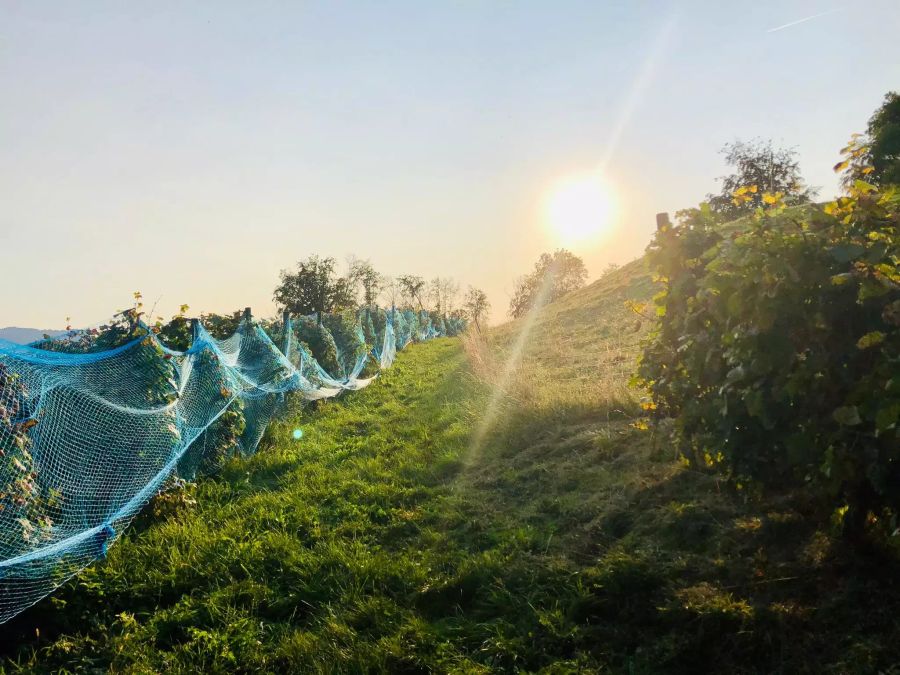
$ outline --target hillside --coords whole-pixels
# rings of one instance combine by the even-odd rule
[[[0,339],[20,344],[27,344],[39,340],[48,335],[53,336],[59,335],[65,332],[57,330],[43,330],[31,328],[11,327],[0,328]]]
[[[638,429],[639,397],[625,386],[647,326],[624,303],[646,300],[655,290],[640,260],[541,310],[519,352],[515,346],[525,321],[495,329],[486,339],[442,339],[410,346],[372,387],[313,409],[290,408],[270,429],[257,456],[232,461],[221,474],[160,502],[97,565],[9,624],[1,635],[7,670],[258,672],[493,672],[497,671],[592,672],[888,672],[900,658],[900,577],[896,560],[849,553],[828,533],[807,525],[803,505],[782,494],[749,505],[730,495],[714,476],[684,469],[659,432]]]

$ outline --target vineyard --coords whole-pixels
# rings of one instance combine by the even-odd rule
[[[670,218],[661,213],[647,255],[584,285],[584,263],[564,250],[542,256],[511,299],[511,322],[488,330],[478,325],[488,305],[483,293],[470,288],[467,315],[367,308],[258,322],[249,313],[145,325],[136,308],[97,329],[74,331],[26,346],[0,342],[0,612],[4,671],[249,672],[698,672],[875,672],[896,673],[900,655],[900,249],[900,189],[878,181],[855,140],[845,150],[843,195],[820,205],[786,172],[793,195],[748,185]],[[314,257],[281,279],[285,295],[324,264]],[[412,299],[425,282],[406,276]]]
[[[281,322],[257,323],[247,310],[230,335],[217,339],[197,320],[176,319],[166,326],[148,327],[134,310],[98,329],[75,331],[25,347],[0,341],[0,602],[0,623],[15,616],[106,553],[144,506],[176,478],[192,478],[215,470],[229,454],[253,455],[271,418],[289,395],[312,402],[369,386],[378,370],[390,367],[397,351],[411,342],[430,339],[448,331],[442,318],[437,329],[427,313],[389,311],[369,308],[360,312],[294,321],[286,312]],[[372,376],[362,377],[370,362],[375,363]],[[462,326],[451,321],[450,333],[458,332]],[[364,318],[371,343],[367,343]]]
[[[715,672],[888,672],[900,656],[895,639],[900,601],[896,554],[863,550],[845,541],[837,527],[817,519],[810,499],[797,489],[769,489],[749,498],[711,468],[687,466],[676,456],[664,421],[656,422],[627,379],[655,323],[634,313],[661,289],[641,259],[548,306],[535,316],[530,338],[488,430],[482,426],[523,321],[475,338],[431,340],[407,347],[373,384],[349,397],[326,399],[313,408],[290,396],[251,457],[223,458],[218,471],[149,506],[100,561],[6,624],[1,643],[8,672],[75,671],[329,672],[402,671],[696,672],[698,662]]]

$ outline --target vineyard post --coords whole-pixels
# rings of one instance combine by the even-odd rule
[[[291,330],[292,330],[290,314],[289,310],[284,310],[282,316],[282,326],[283,338],[282,351],[285,356],[289,357],[291,334]]]
[[[656,213],[656,223],[657,231],[663,231],[669,229],[671,226],[669,215],[667,212]]]

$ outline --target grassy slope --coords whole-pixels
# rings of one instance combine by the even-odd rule
[[[101,563],[5,628],[7,669],[227,671],[293,670],[423,672],[513,670],[655,672],[873,671],[900,659],[900,594],[896,560],[854,557],[804,520],[801,505],[774,497],[764,504],[741,505],[713,477],[682,469],[661,439],[630,426],[639,409],[624,384],[645,329],[622,303],[651,295],[652,286],[638,261],[547,308],[538,316],[515,377],[505,382],[502,374],[520,323],[497,329],[487,342],[444,340],[410,347],[371,388],[309,412],[291,411],[274,425],[257,457],[232,463],[219,478],[199,482],[194,504],[135,528]],[[295,425],[306,431],[300,443],[289,437]]]

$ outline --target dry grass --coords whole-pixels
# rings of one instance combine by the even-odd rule
[[[547,306],[537,314],[519,360],[504,388],[509,401],[518,409],[537,415],[577,410],[579,414],[615,412],[629,416],[636,413],[639,394],[627,386],[639,354],[641,341],[649,329],[648,323],[628,307],[626,303],[646,301],[655,291],[644,261],[640,259],[610,273],[590,285]],[[518,333],[527,327],[524,318],[503,325],[485,334],[471,332],[464,337],[464,344],[473,372],[491,387],[503,386],[502,375]]]

